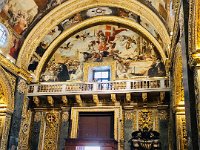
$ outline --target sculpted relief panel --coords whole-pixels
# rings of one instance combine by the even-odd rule
[[[125,27],[118,25],[107,24],[103,25],[97,25],[83,30],[79,32],[72,36],[63,43],[56,51],[50,60],[47,64],[41,76],[41,81],[56,81],[77,80],[81,81],[83,78],[83,74],[85,70],[83,72],[83,67],[85,62],[90,63],[98,63],[111,62],[109,63],[116,62],[116,79],[130,79],[135,77],[148,76],[152,77],[157,76],[165,76],[165,68],[160,56],[157,51],[153,44],[149,41],[143,36],[136,32]]]

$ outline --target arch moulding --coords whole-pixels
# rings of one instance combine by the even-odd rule
[[[13,113],[12,112],[14,109],[14,97],[12,88],[10,82],[9,83],[8,78],[3,68],[1,66],[0,69],[0,89],[1,87],[0,96],[0,113],[3,112],[9,112]]]

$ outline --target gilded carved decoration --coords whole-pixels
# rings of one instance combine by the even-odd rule
[[[15,83],[15,79],[12,75],[8,73],[1,67],[0,68],[0,109],[1,107],[0,112],[2,113],[0,117],[1,119],[1,129],[0,127],[1,133],[1,138],[0,140],[1,144],[0,149],[5,150],[7,149],[7,143],[10,126],[11,116],[10,114],[13,112],[14,106],[14,97]]]
[[[111,101],[114,103],[117,101],[116,94],[111,94]]]
[[[24,115],[24,119],[23,117],[20,128],[19,137],[19,141],[18,148],[21,150],[25,150],[29,149],[29,143],[30,129],[32,116],[32,112],[30,111],[26,111],[26,114],[22,114]]]
[[[54,106],[54,100],[52,96],[47,96],[47,102],[51,105],[49,106]]]
[[[67,105],[68,101],[67,96],[62,96],[62,98],[61,98],[64,105]]]
[[[139,117],[138,118],[139,120],[138,121],[139,129],[144,129],[142,128],[147,127],[149,129],[153,129],[153,116],[152,111],[150,111],[146,109],[142,110],[139,112]]]
[[[58,133],[59,131],[59,120],[60,116],[59,112],[55,112],[55,111],[53,112],[48,112],[46,115],[46,126],[44,136],[44,145],[43,149],[46,150],[57,150]]]
[[[131,101],[131,93],[126,93],[126,101],[129,102]]]
[[[197,6],[196,7],[195,11],[196,9],[196,16],[194,12],[193,14],[194,11],[190,14],[197,17],[195,18],[196,22],[195,24],[196,34],[196,43],[195,41],[196,45],[196,50],[199,50],[200,48],[200,0],[196,0],[195,2],[196,2],[195,6],[193,1],[193,7]]]
[[[133,113],[133,120],[136,120],[134,121],[133,122],[133,131],[137,131],[138,129],[138,122],[137,118],[138,114],[138,111],[134,110]]]
[[[200,42],[199,38],[200,32],[199,28],[200,24],[200,14],[199,7],[200,3],[199,0],[193,0],[189,1],[189,12],[188,29],[188,44],[189,62],[189,66],[192,67],[193,67],[199,64],[200,63],[199,54],[199,48]]]
[[[33,80],[32,79],[31,74],[25,70],[21,68],[18,67],[12,63],[2,55],[0,53],[0,61],[1,59],[0,64],[1,65],[5,68],[7,69],[14,74],[23,78],[29,81]]]
[[[58,148],[58,137],[60,121],[60,112],[55,110],[50,111],[44,110],[36,112],[34,119],[36,121],[41,121],[40,131],[39,138],[38,149],[50,150],[57,150]]]
[[[38,122],[41,121],[42,117],[42,116],[41,112],[36,112],[34,116],[34,122]]]
[[[27,92],[27,86],[24,80],[20,80],[19,83],[20,87],[18,87],[18,91],[23,93],[25,94],[23,103],[22,114],[22,119],[20,127],[19,136],[19,149],[24,150],[30,149],[29,148],[29,140],[30,132],[32,117],[32,112],[29,110],[28,109],[29,100],[27,96],[26,98]]]
[[[134,120],[133,123],[133,131],[138,131],[136,130],[143,129],[145,127],[158,131],[159,129],[158,124],[158,120],[160,115],[158,111],[155,109],[148,108],[144,109],[141,109],[135,110],[132,112],[132,116],[130,117]]]
[[[0,78],[1,94],[1,99],[5,99],[3,101],[5,102],[3,103],[7,106],[8,110],[9,108],[12,112],[14,108],[14,89],[15,83],[12,83],[16,81],[15,80],[10,74],[6,73],[6,72],[1,66],[0,68],[0,74],[1,78]],[[8,80],[9,79],[11,80]]]
[[[158,114],[158,119],[161,120],[167,120],[169,118],[168,113],[166,110],[160,110]]]
[[[80,95],[75,95],[75,98],[78,105],[81,106],[83,105],[83,102]]]
[[[40,103],[40,101],[39,97],[35,96],[34,95],[33,100],[34,104],[38,107]]]
[[[163,41],[167,41],[165,42],[169,44],[170,42],[169,36],[165,27],[161,21],[158,16],[157,16],[149,9],[145,6],[143,6],[140,2],[128,0],[124,1],[121,0],[114,3],[110,0],[106,0],[98,1],[98,4],[96,1],[92,0],[85,0],[81,1],[71,2],[68,1],[55,8],[38,23],[28,36],[24,43],[24,44],[20,52],[17,63],[18,65],[24,67],[22,68],[27,68],[28,63],[37,46],[44,36],[50,31],[59,23],[70,16],[79,12],[83,9],[88,9],[97,6],[110,6],[122,8],[125,8],[130,11],[134,11],[137,14],[142,16],[152,22],[153,24],[156,28],[163,39]],[[26,65],[22,65],[22,59],[27,61]]]
[[[174,86],[173,84],[174,91],[173,89],[173,95],[174,105],[176,106],[184,104],[184,94],[183,85],[183,81],[182,76],[183,78],[182,67],[182,59],[181,55],[182,57],[181,45],[182,44],[178,43],[176,48],[175,57],[176,58],[174,62],[174,68],[173,73],[174,71],[173,77],[174,83],[173,81]]]
[[[69,112],[63,112],[62,115],[62,122],[67,122],[69,119]]]
[[[1,90],[0,93],[0,104],[5,104],[6,106],[7,102],[7,101],[3,91]],[[2,85],[0,85],[0,89],[4,89],[3,88]]]
[[[200,99],[199,94],[200,90],[199,92],[200,88],[200,83],[199,85],[200,81],[200,70],[197,66],[194,71],[194,81],[195,95],[196,103],[197,109],[196,107],[197,112],[197,116],[198,126],[200,129]],[[199,137],[200,135],[200,130],[199,132]]]
[[[1,143],[0,149],[3,150],[7,150],[8,139],[9,133],[10,128],[11,118],[10,114],[3,116],[4,123],[3,121],[2,124],[2,129],[3,127],[2,133],[1,142],[0,145]]]
[[[132,120],[133,116],[133,113],[130,111],[125,111],[125,120]]]
[[[187,146],[187,139],[186,124],[185,115],[183,114],[181,115],[176,115],[176,128],[177,134],[176,132],[177,136],[176,134],[177,140],[177,146],[178,150],[184,150],[188,149]]]
[[[93,97],[93,101],[97,106],[99,103],[99,98],[97,94],[94,94]]]
[[[179,30],[179,20],[178,22],[179,18],[180,6],[180,2],[179,0],[175,0],[173,6],[174,6],[175,14],[175,20],[173,30],[173,34],[171,42],[171,48],[170,57],[169,55],[170,60],[174,58],[173,57],[175,50],[177,42],[177,40],[176,42]],[[172,63],[169,64],[172,65]],[[172,62],[174,61],[169,61]]]
[[[25,80],[21,79],[20,80],[17,87],[18,92],[24,94],[25,93],[27,89],[27,85]]]

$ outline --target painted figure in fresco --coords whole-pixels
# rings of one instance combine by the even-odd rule
[[[4,6],[7,2],[7,0],[1,0],[0,3],[0,12],[2,10]]]
[[[70,80],[81,80],[83,77],[83,64],[80,64],[76,70],[76,72],[75,73],[70,75]]]
[[[107,40],[105,35],[104,34],[102,30],[99,30],[98,34],[97,32],[97,36],[98,42],[97,40],[98,46],[98,50],[101,51],[107,51],[108,49],[107,45],[107,41],[105,40]]]
[[[82,21],[83,20],[81,15],[82,14],[78,13],[76,15],[72,17],[65,20],[61,23],[64,29],[66,29],[71,26]]]
[[[28,66],[28,70],[34,72],[34,71],[36,68],[38,64],[38,60],[37,59],[33,59],[31,64]]]
[[[148,71],[148,76],[150,77],[152,77],[159,76],[157,77],[161,76],[165,76],[166,74],[165,67],[163,63],[163,61],[162,63],[160,59],[157,59],[155,63],[153,63],[151,67]]]
[[[57,77],[58,81],[65,81],[70,79],[70,78],[67,66],[64,64],[60,64],[60,66]]]
[[[94,8],[87,10],[86,15],[89,17],[99,16],[104,15],[108,15],[112,14],[112,9],[111,9],[108,7],[96,7],[98,8]]]
[[[16,21],[13,27],[14,30],[19,34],[20,34],[27,28],[28,22],[27,23],[28,18],[27,18],[25,13],[24,13],[19,10],[15,19],[16,19]]]
[[[19,40],[15,39],[14,40],[13,45],[10,49],[9,55],[16,59],[17,59],[18,53],[18,48],[20,44]]]
[[[35,0],[25,0],[27,1],[19,0],[9,0],[7,4],[4,7],[1,13],[1,17],[2,17],[8,20],[9,23],[13,28],[17,34],[22,34],[24,30],[28,27],[28,24],[30,24],[35,16],[37,15],[38,11],[38,7],[34,1]],[[18,3],[23,3],[23,5],[18,5]]]
[[[48,43],[44,41],[45,42],[41,42],[40,45],[36,48],[36,52],[41,58],[42,56],[46,50],[48,46]]]
[[[47,9],[48,9],[57,5],[61,4],[61,0],[48,0]]]
[[[103,61],[103,57],[101,53],[99,53],[95,52],[95,54],[94,52],[92,58],[94,62],[102,62]]]

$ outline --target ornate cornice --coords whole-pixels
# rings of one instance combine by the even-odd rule
[[[130,27],[135,29],[146,36],[155,46],[158,50],[164,62],[166,60],[166,56],[163,50],[163,49],[155,38],[145,29],[140,25],[130,20],[129,19],[112,16],[97,16],[99,17],[95,17],[82,22],[78,24],[73,26],[67,30],[62,33],[59,37],[54,40],[45,52],[43,56],[40,61],[36,70],[36,79],[38,80],[44,64],[52,54],[59,43],[65,39],[65,37],[66,37],[78,30],[89,25],[95,24],[98,23],[110,22],[115,23],[119,23],[124,25],[128,25]]]
[[[170,44],[170,39],[167,30],[165,26],[159,18],[154,12],[144,5],[137,1],[129,0],[119,0],[114,2],[113,0],[84,0],[80,1],[70,0],[53,9],[50,13],[49,13],[39,22],[38,23],[29,34],[26,39],[20,51],[17,62],[17,65],[22,68],[27,69],[28,65],[33,54],[36,48],[45,35],[49,33],[53,28],[54,27],[65,19],[83,10],[85,10],[93,7],[104,6],[108,6],[121,8],[126,9],[133,12],[138,15],[142,16],[145,18],[154,25],[156,29],[161,36],[162,40],[165,41],[166,45]],[[26,63],[23,62],[25,61]]]
[[[31,74],[23,69],[22,69],[18,67],[7,59],[2,55],[0,53],[0,65],[4,67],[4,68],[8,70],[12,73],[17,76],[19,76],[23,78],[28,81],[31,81],[32,79]]]

